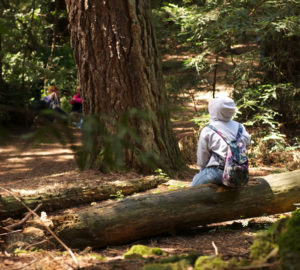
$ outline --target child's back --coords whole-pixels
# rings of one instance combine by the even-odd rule
[[[220,158],[225,160],[227,153],[228,145],[220,135],[207,126],[202,129],[198,143],[197,156],[197,164],[199,165],[200,171],[193,179],[192,186],[207,183],[213,183],[222,184],[222,177],[223,169],[220,165]],[[209,104],[210,124],[227,137],[230,141],[235,140],[238,132],[239,124],[238,122],[232,120],[236,108],[234,102],[231,98],[216,98],[211,100]],[[250,144],[250,136],[242,124],[242,134],[241,138],[243,143],[247,146]]]

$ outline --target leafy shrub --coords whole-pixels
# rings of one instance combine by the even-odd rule
[[[299,254],[300,256],[300,241],[298,240],[300,231],[300,210],[298,209],[291,214],[293,215],[289,218],[280,220],[276,223],[271,226],[269,230],[262,232],[258,235],[251,248],[251,258],[255,260],[262,260],[268,257],[272,260],[276,260],[280,259],[280,269],[294,270],[299,269],[300,265]]]

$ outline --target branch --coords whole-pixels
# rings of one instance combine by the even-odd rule
[[[8,235],[11,234],[16,233],[22,231],[21,229],[13,231],[12,231],[5,233],[0,234],[0,236]]]
[[[21,201],[18,197],[14,195],[14,193],[9,190],[6,189],[2,187],[0,187],[0,189],[1,189],[9,193],[10,194],[21,204],[32,214],[38,218],[42,223],[46,230],[60,243],[71,256],[76,265],[76,269],[80,269],[78,261],[74,254],[70,248],[64,244],[64,242],[57,237],[53,231],[49,228],[47,224],[46,225],[42,219],[41,219],[39,215],[38,215],[31,209]]]
[[[212,242],[212,246],[213,246],[215,251],[215,255],[216,255],[220,254],[218,253],[218,249],[213,240]]]
[[[18,227],[19,227],[25,223],[29,218],[29,217],[33,215],[30,211],[22,220],[14,224],[4,227],[3,228],[7,230],[12,230]],[[40,204],[32,211],[35,213],[41,208],[42,204]]]

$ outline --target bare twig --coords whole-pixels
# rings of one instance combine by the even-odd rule
[[[23,205],[26,209],[40,220],[45,228],[65,249],[71,256],[76,265],[76,269],[80,269],[79,264],[77,259],[72,251],[62,240],[58,238],[54,232],[49,228],[47,224],[45,224],[43,220],[40,218],[38,214],[37,214],[25,204],[12,192],[2,187],[0,187],[0,189],[1,189],[7,192],[13,196],[19,203]]]
[[[4,229],[9,230],[16,229],[14,228],[19,227],[25,223],[30,217],[31,216],[33,215],[30,211],[22,220],[18,222],[8,226],[4,227]],[[33,210],[32,211],[36,213],[40,208],[41,208],[42,204],[40,204]]]
[[[46,239],[35,243],[29,245],[24,248],[24,250],[27,250],[32,247],[35,246],[39,245],[46,242],[49,242],[49,240],[47,237]],[[53,246],[54,246],[54,245],[52,242]]]
[[[266,262],[271,258],[272,258],[276,257],[279,251],[279,247],[278,246],[274,248],[263,260],[265,262]]]
[[[5,233],[0,234],[0,236],[8,235],[11,234],[16,233],[22,231],[21,229],[13,231],[12,231]]]
[[[212,246],[213,246],[215,251],[215,255],[216,255],[220,254],[218,253],[218,249],[213,240],[212,242]]]

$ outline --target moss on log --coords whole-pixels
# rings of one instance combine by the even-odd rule
[[[111,196],[120,192],[124,195],[129,195],[138,192],[144,191],[156,187],[160,184],[168,180],[158,176],[150,176],[142,178],[125,181],[117,181],[98,186],[74,187],[75,188],[61,189],[54,192],[44,193],[28,196],[19,197],[27,206],[33,209],[41,202],[42,206],[41,210],[47,211],[52,211],[89,203],[109,199]],[[0,195],[0,220],[9,217],[18,217],[27,211],[13,196],[1,197]]]
[[[300,170],[297,171],[257,178],[249,185],[241,189],[232,190],[217,188],[211,185],[204,185],[165,193],[137,196],[102,206],[89,207],[73,214],[53,217],[54,228],[59,237],[71,247],[82,248],[89,246],[100,248],[109,245],[123,244],[140,239],[194,226],[203,225],[212,223],[259,216],[265,214],[274,214],[294,210],[294,203],[300,202]]]

